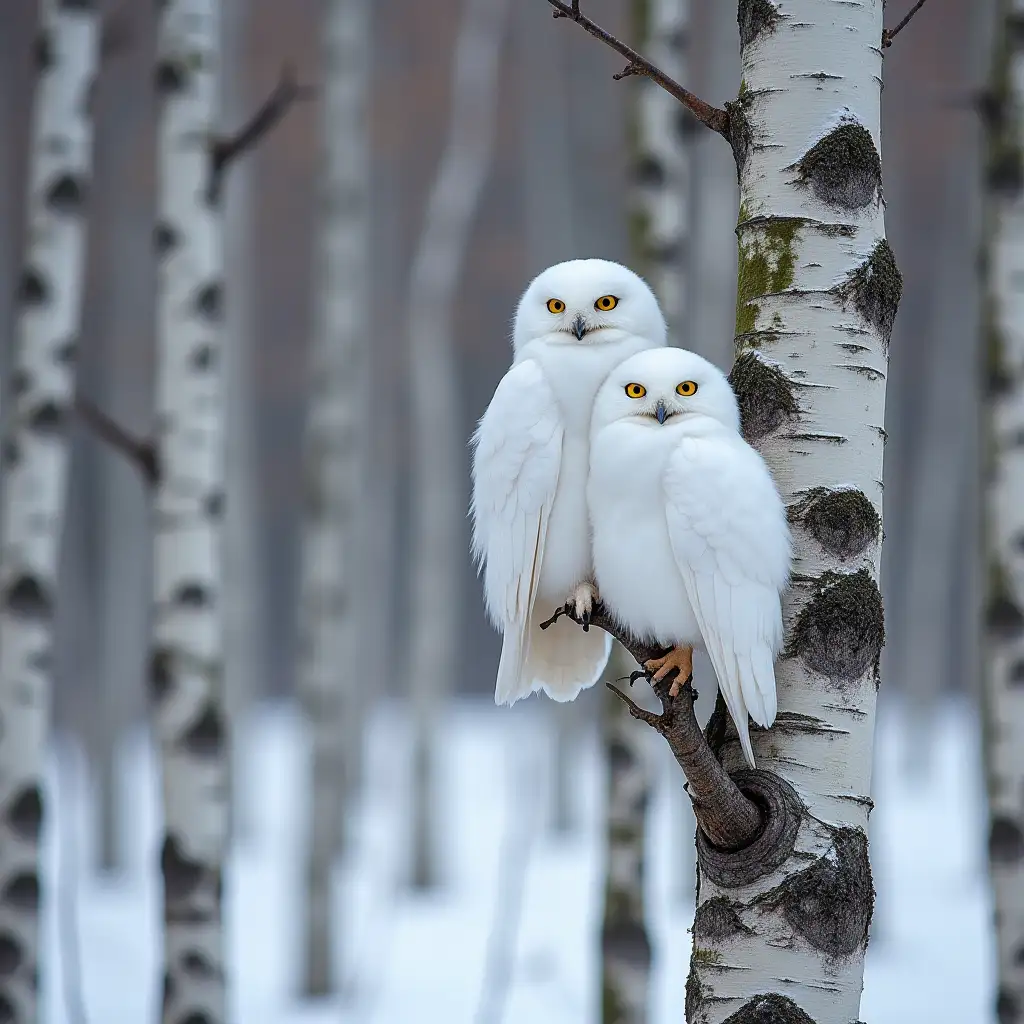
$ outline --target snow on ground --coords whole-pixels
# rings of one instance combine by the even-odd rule
[[[442,895],[416,898],[401,889],[406,749],[399,713],[393,705],[378,711],[370,730],[365,794],[354,824],[355,848],[339,876],[336,904],[344,926],[339,953],[348,983],[348,997],[339,1003],[303,1004],[295,998],[301,944],[298,914],[305,814],[301,733],[294,709],[278,707],[263,710],[253,724],[248,747],[255,753],[248,782],[255,829],[232,855],[228,877],[230,962],[235,976],[233,1020],[243,1024],[578,1024],[597,1021],[596,963],[600,902],[599,819],[602,779],[594,739],[584,741],[577,762],[578,830],[564,838],[545,833],[545,722],[535,706],[503,712],[485,702],[463,701],[448,716],[441,758],[450,801],[442,811],[451,840],[445,856],[452,872]],[[961,1024],[989,1019],[991,968],[980,781],[974,716],[963,705],[951,704],[936,718],[931,770],[923,784],[899,773],[902,712],[886,707],[880,724],[872,853],[879,893],[861,1017],[872,1024]],[[157,1019],[156,821],[153,764],[141,731],[124,748],[125,806],[130,809],[126,876],[118,882],[96,880],[89,867],[92,838],[88,796],[82,779],[61,772],[54,817],[65,830],[69,806],[79,827],[69,860],[77,862],[79,954],[89,1024],[140,1024]],[[654,758],[662,770],[651,826],[652,859],[648,879],[656,964],[652,1024],[681,1022],[693,900],[680,899],[679,821],[668,786],[678,781],[664,757]],[[45,907],[50,946],[45,983],[48,1024],[81,1024],[64,1006],[55,901]],[[477,1017],[485,975],[488,993],[507,991],[503,1017],[490,1010]],[[512,950],[490,934],[496,912],[517,937]],[[49,835],[47,858],[52,893],[57,846]],[[524,894],[519,920],[515,914],[519,886]]]

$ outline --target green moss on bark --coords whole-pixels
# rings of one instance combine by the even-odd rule
[[[738,270],[735,333],[741,335],[751,333],[755,328],[760,308],[757,300],[766,295],[779,293],[792,285],[795,273],[796,257],[795,239],[798,231],[805,222],[800,218],[778,217],[763,218],[756,226],[743,226],[750,218],[745,204],[740,207],[738,227]]]
[[[829,206],[846,210],[860,210],[879,198],[881,187],[881,161],[870,132],[862,125],[852,120],[843,122],[818,141],[803,157],[797,165],[801,179],[810,187],[817,198]]]

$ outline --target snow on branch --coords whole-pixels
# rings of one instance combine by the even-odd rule
[[[702,124],[731,141],[729,111],[710,105],[683,87],[636,51],[581,13],[579,0],[571,0],[570,5],[559,0],[547,0],[555,10],[552,17],[570,19],[579,25],[587,32],[607,45],[626,58],[629,62],[623,71],[613,76],[615,80],[637,75],[646,76],[688,108]]]
[[[700,829],[716,848],[722,851],[740,851],[749,846],[764,830],[762,809],[744,793],[726,771],[711,748],[697,721],[694,711],[695,692],[691,685],[685,685],[677,697],[671,696],[670,690],[675,670],[653,688],[662,705],[662,713],[658,714],[640,707],[623,691],[611,683],[606,684],[627,706],[632,716],[653,728],[664,737],[687,779],[687,788]],[[589,615],[580,624],[585,630],[596,625],[620,642],[641,667],[648,661],[666,653],[662,648],[639,641],[622,628],[607,612],[601,604],[597,604]],[[563,614],[575,618],[568,609],[561,608],[540,627],[545,628]],[[630,685],[636,679],[647,675],[646,671],[636,671],[630,677]]]
[[[211,147],[210,175],[207,190],[207,200],[212,204],[219,199],[224,177],[231,163],[254,146],[280,123],[295,103],[312,98],[317,93],[313,87],[299,84],[295,79],[292,69],[286,65],[282,70],[279,82],[248,121],[233,135],[215,139]]]
[[[904,18],[892,29],[883,29],[882,40],[881,44],[883,49],[887,48],[891,45],[894,38],[910,21],[924,5],[927,0],[918,0]]]

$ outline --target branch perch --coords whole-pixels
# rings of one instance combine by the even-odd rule
[[[702,124],[731,141],[729,115],[727,111],[713,106],[702,100],[663,72],[639,53],[594,22],[580,11],[580,0],[571,0],[570,4],[555,0],[547,0],[554,9],[553,17],[571,19],[590,34],[604,43],[626,58],[628,64],[623,71],[613,76],[616,81],[629,76],[642,75],[648,77],[690,110]]]
[[[76,395],[74,402],[74,409],[88,428],[102,441],[115,451],[123,456],[137,468],[148,486],[155,487],[160,481],[160,469],[156,447],[152,440],[137,438],[100,409],[89,399],[81,395]]]
[[[653,728],[664,737],[687,779],[687,788],[699,827],[715,847],[728,851],[741,850],[755,840],[762,829],[763,817],[758,805],[744,794],[713,753],[697,721],[694,711],[695,694],[689,680],[677,697],[670,696],[670,689],[675,671],[653,687],[663,707],[660,715],[640,707],[623,691],[610,683],[606,684],[627,706],[632,716]],[[666,650],[637,641],[611,617],[600,603],[592,609],[586,625],[599,627],[621,643],[642,668],[647,661],[665,654]],[[572,616],[568,610],[561,609],[541,627],[547,626],[562,614]],[[647,673],[633,673],[632,679]]]
[[[883,49],[887,48],[891,45],[894,38],[910,21],[915,15],[925,4],[927,0],[918,0],[915,4],[904,18],[892,29],[883,29],[882,40],[881,45]]]
[[[243,154],[251,149],[280,123],[295,103],[312,98],[317,93],[313,87],[301,85],[297,82],[290,67],[284,66],[278,84],[252,116],[234,135],[215,139],[211,147],[210,175],[207,190],[207,201],[214,204],[220,197],[224,178],[230,165]]]

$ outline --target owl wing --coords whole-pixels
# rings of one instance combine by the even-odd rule
[[[772,725],[777,711],[774,658],[782,643],[781,591],[787,583],[790,561],[790,539],[785,509],[768,469],[758,453],[739,438],[685,438],[669,460],[664,478],[667,520],[671,547],[727,706],[736,725],[744,754],[751,767],[754,763],[746,716],[765,727]]]
[[[543,560],[548,523],[556,492],[561,460],[563,428],[556,399],[539,365],[531,359],[515,364],[502,378],[474,436],[472,515],[474,558],[483,568],[485,602],[489,618],[505,634],[495,693],[496,702],[502,703],[516,691],[529,646],[529,627]]]

